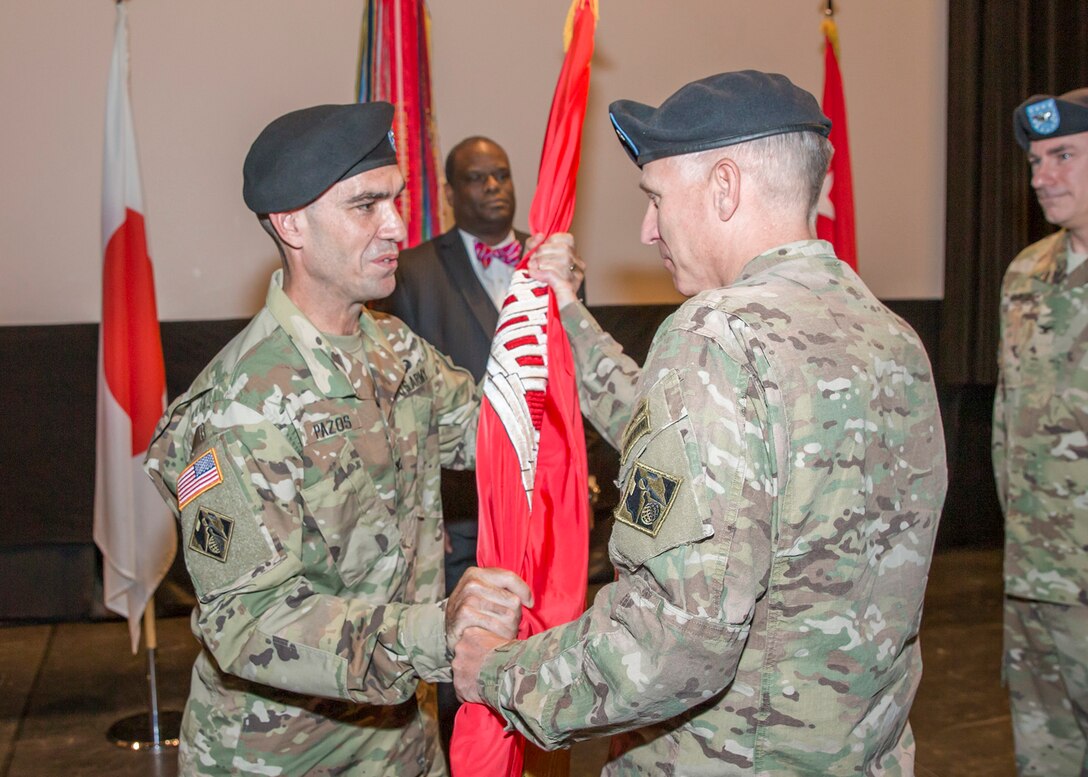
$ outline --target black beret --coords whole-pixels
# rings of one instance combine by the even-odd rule
[[[335,183],[365,171],[397,163],[391,128],[394,109],[389,102],[371,102],[342,105],[322,105],[291,112],[274,120],[259,135],[250,148],[243,166],[243,199],[251,211],[261,214],[291,211],[310,204]]]
[[[731,145],[783,133],[812,131],[827,137],[832,123],[822,112],[815,98],[782,75],[746,70],[715,75],[684,85],[657,108],[629,100],[618,100],[609,106],[611,121],[622,145],[639,167],[658,159]]]
[[[1088,87],[1070,91],[1058,97],[1047,95],[1035,95],[1020,105],[1013,113],[1014,131],[1017,143],[1026,150],[1031,141],[1063,136],[1088,131]]]

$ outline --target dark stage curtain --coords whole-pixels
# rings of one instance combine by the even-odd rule
[[[945,289],[939,359],[940,377],[945,384],[993,384],[996,380],[999,290],[1004,271],[1018,251],[1054,230],[1042,218],[1030,186],[1026,158],[1013,139],[1011,116],[1017,105],[1035,93],[1059,94],[1088,84],[1088,0],[949,0],[946,262]]]
[[[1005,269],[1018,252],[1055,229],[1044,221],[1031,188],[1025,154],[1014,142],[1011,112],[1034,93],[1059,94],[1088,84],[1088,0],[949,0],[945,293],[941,311],[936,366],[946,438],[950,482],[938,540],[939,546],[999,546],[1003,523],[993,478],[990,454],[990,423],[996,376],[1000,286]]]

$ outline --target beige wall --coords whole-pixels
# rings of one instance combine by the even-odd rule
[[[362,0],[132,0],[129,4],[133,103],[160,314],[164,320],[248,317],[260,306],[268,273],[276,263],[273,247],[241,202],[241,162],[252,138],[271,118],[299,106],[353,100]],[[105,82],[112,43],[114,8],[110,0],[3,0],[0,30],[0,268],[0,324],[87,322],[99,319],[100,256],[99,207]],[[678,301],[654,249],[638,244],[638,224],[646,202],[637,188],[637,173],[615,141],[606,116],[607,102],[622,97],[657,103],[684,82],[719,71],[749,67],[782,72],[818,95],[822,87],[818,0],[602,0],[575,228],[588,268],[589,301],[595,305]],[[944,214],[944,155],[947,0],[906,3],[842,0],[837,3],[852,143],[862,275],[883,298],[936,298],[942,295]],[[510,151],[521,201],[517,225],[524,227],[552,88],[561,62],[561,31],[568,0],[432,0],[435,91],[442,150],[469,133],[490,134]]]

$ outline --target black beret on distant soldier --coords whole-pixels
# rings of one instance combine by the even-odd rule
[[[335,183],[366,171],[398,163],[391,128],[394,110],[390,103],[381,101],[340,105],[322,105],[290,112],[274,120],[260,134],[251,146],[243,166],[243,198],[248,208],[258,214],[286,212],[309,205]]]
[[[830,133],[831,123],[810,93],[796,86],[783,75],[748,70],[715,75],[684,85],[657,108],[634,101],[620,99],[609,106],[611,121],[622,145],[639,167],[661,158],[698,152],[789,132],[814,131],[825,137]]]
[[[1025,150],[1029,148],[1030,142],[1084,132],[1088,132],[1088,87],[1084,87],[1056,96],[1042,94],[1030,97],[1015,110],[1013,115],[1014,131],[1017,143]]]

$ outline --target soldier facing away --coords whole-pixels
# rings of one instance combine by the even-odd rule
[[[531,592],[514,574],[501,570],[469,569],[448,600],[444,600],[439,466],[472,466],[479,403],[474,381],[395,318],[372,319],[364,304],[393,290],[398,243],[406,232],[394,200],[404,186],[389,132],[394,108],[386,102],[307,108],[275,119],[256,139],[244,164],[244,199],[279,248],[284,265],[271,278],[265,306],[165,412],[147,455],[146,469],[180,521],[186,564],[199,599],[191,624],[203,648],[196,661],[181,730],[179,770],[182,775],[444,775],[432,688],[421,680],[449,681],[449,649],[466,624],[476,623],[513,636]]]
[[[1033,186],[1047,221],[1061,229],[1026,248],[1013,261],[1004,276],[1001,297],[1001,341],[993,423],[993,464],[1006,526],[1004,627],[1005,639],[1004,675],[1010,694],[1015,747],[1019,774],[1056,776],[1088,774],[1088,446],[1088,100],[1088,87],[1057,96],[1035,95],[1013,112],[1016,142],[1027,152]]]
[[[549,241],[535,258],[534,273],[554,288],[578,364],[582,403],[599,430],[621,451],[621,492],[610,548],[619,579],[604,588],[581,619],[518,642],[469,627],[455,648],[454,682],[464,700],[486,702],[535,743],[556,748],[593,736],[617,734],[606,774],[798,775],[913,774],[913,744],[908,715],[922,673],[918,634],[925,584],[947,481],[943,436],[930,364],[915,332],[877,300],[827,243],[812,239],[814,214],[830,155],[829,124],[813,97],[782,76],[748,71],[720,74],[686,85],[657,108],[626,100],[609,106],[619,140],[642,171],[640,185],[650,199],[640,239],[656,246],[679,291],[690,298],[660,327],[641,371],[574,298],[569,240]]]

